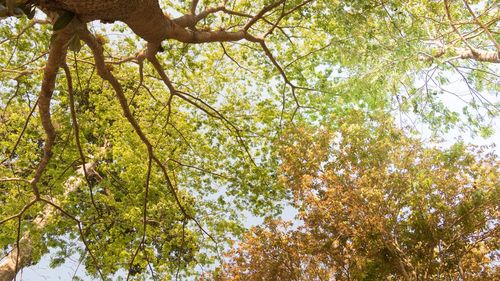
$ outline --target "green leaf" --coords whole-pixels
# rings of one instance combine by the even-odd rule
[[[53,26],[53,30],[56,31],[60,30],[67,26],[71,21],[74,17],[76,15],[72,12],[68,11],[64,11],[62,15],[60,15],[56,21]]]

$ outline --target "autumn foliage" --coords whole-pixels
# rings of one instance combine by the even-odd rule
[[[294,203],[300,212],[292,223],[269,218],[263,226],[254,227],[246,234],[244,240],[227,254],[228,263],[214,275],[217,280],[494,280],[500,276],[498,265],[500,177],[499,161],[493,154],[487,153],[485,148],[469,147],[459,142],[446,149],[423,143],[405,135],[403,131],[396,129],[388,119],[369,118],[358,112],[352,112],[351,117],[343,118],[335,132],[329,129],[315,130],[309,127],[299,127],[290,131],[282,152],[282,181],[294,194]]]
[[[0,280],[35,279],[22,274],[29,266],[76,267],[72,279],[121,280],[197,280],[201,277],[226,280],[388,280],[494,279],[498,273],[498,160],[484,149],[457,144],[447,149],[417,141],[422,134],[450,136],[449,131],[467,132],[472,137],[492,137],[500,112],[500,4],[491,0],[383,0],[0,0]],[[277,219],[285,203],[292,203],[299,215],[289,223]],[[247,231],[248,220],[265,218],[265,225]],[[393,126],[396,115],[399,127],[414,126],[413,137]],[[223,259],[221,254],[231,247],[236,246]]]

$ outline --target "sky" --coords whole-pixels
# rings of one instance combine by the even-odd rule
[[[76,275],[85,280],[92,280],[85,274],[84,267],[79,265],[78,257],[71,257],[62,265],[55,269],[50,268],[50,252],[37,264],[23,269],[16,280],[25,280],[29,281],[34,280],[47,281],[70,280]],[[495,133],[490,137],[485,139],[478,136],[473,137],[469,134],[465,134],[457,130],[453,130],[446,135],[444,145],[448,146],[460,139],[467,143],[471,143],[477,145],[488,145],[494,143],[498,146],[494,149],[500,157],[500,120],[497,120],[496,124],[493,124],[493,129]],[[459,77],[453,77],[452,82],[448,86],[448,90],[457,94],[466,93],[467,91],[466,85],[460,81]],[[444,96],[443,101],[449,108],[459,111],[463,105],[456,99]],[[293,207],[285,206],[282,218],[286,220],[293,220],[297,212]],[[260,224],[263,219],[249,215],[247,217],[246,226],[251,226]],[[423,136],[430,135],[430,131],[422,125],[421,131]]]
[[[79,266],[78,257],[71,257],[62,265],[55,269],[50,268],[49,264],[50,260],[49,258],[50,254],[47,254],[38,264],[25,268],[19,276],[18,280],[24,280],[29,281],[33,280],[48,281],[71,280],[75,274],[85,280],[93,280],[84,274],[85,272],[83,266]],[[461,132],[458,130],[453,130],[444,136],[445,141],[441,146],[447,146],[451,145],[458,140],[462,140],[467,143],[478,145],[485,145],[496,144],[495,153],[500,156],[500,119],[493,124],[494,134],[488,138],[484,138],[477,136],[474,137],[469,134]],[[467,91],[466,86],[460,79],[456,79],[448,86],[450,91],[457,93],[462,93]],[[443,101],[449,108],[459,110],[463,105],[461,102],[450,97],[444,96]],[[292,206],[285,206],[282,218],[286,220],[293,220],[297,212]],[[245,225],[248,227],[261,224],[264,219],[247,214],[247,219]],[[423,138],[432,134],[422,124],[421,131]]]

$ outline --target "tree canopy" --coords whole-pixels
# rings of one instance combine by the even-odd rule
[[[497,0],[428,1],[338,0],[200,0],[178,1],[140,0],[0,0],[0,280],[13,280],[22,268],[35,264],[51,249],[53,267],[62,264],[68,257],[78,256],[89,276],[105,280],[118,278],[162,280],[204,278],[303,280],[390,278],[471,278],[498,275],[493,256],[498,245],[498,161],[480,149],[472,151],[460,143],[447,150],[428,147],[416,140],[422,124],[435,136],[457,129],[469,134],[492,135],[491,126],[499,112],[500,8]],[[289,201],[299,209],[303,226],[293,230],[275,218]],[[243,224],[248,216],[268,217],[267,224],[247,233]],[[243,236],[242,244],[224,255],[229,246]],[[251,273],[268,265],[278,271]]]
[[[349,117],[340,118],[340,124],[334,131],[328,130],[315,131],[304,127],[291,131],[287,142],[283,147],[282,182],[292,190],[295,204],[299,210],[295,223],[302,223],[294,228],[292,222],[270,219],[262,226],[255,227],[245,234],[243,241],[228,254],[229,260],[226,270],[215,275],[220,280],[496,280],[500,273],[493,262],[498,261],[499,225],[498,199],[500,195],[500,163],[497,156],[478,148],[468,148],[459,142],[447,149],[425,148],[421,142],[406,136],[392,125],[388,118],[370,118],[359,112],[351,112]]]

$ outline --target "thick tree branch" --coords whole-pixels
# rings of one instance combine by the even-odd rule
[[[422,60],[430,60],[442,57],[447,54],[451,54],[451,57],[447,60],[456,59],[471,59],[479,62],[500,63],[500,52],[484,50],[478,49],[473,47],[467,48],[455,48],[451,47],[441,46],[435,54],[420,53],[422,56]]]
[[[61,31],[54,34],[55,38],[51,43],[49,55],[44,72],[43,80],[41,90],[39,96],[38,105],[41,122],[45,132],[46,136],[43,153],[43,157],[40,161],[37,169],[31,183],[34,194],[38,198],[40,197],[40,193],[37,184],[41,177],[52,155],[52,147],[54,144],[56,137],[56,132],[51,120],[50,103],[55,85],[57,73],[59,68],[65,60],[68,43],[74,34],[73,26],[69,26]]]
[[[111,72],[106,67],[102,48],[93,35],[86,29],[79,33],[81,39],[84,40],[93,52],[96,66],[99,75],[111,84],[116,94],[125,117],[133,127],[136,133],[147,148],[149,155],[153,160],[161,169],[163,173],[169,189],[176,202],[177,205],[185,217],[194,221],[201,229],[201,225],[193,216],[189,215],[179,198],[165,166],[154,153],[152,145],[149,140],[132,114],[128,106],[127,100],[121,85]],[[145,53],[146,57],[156,53],[157,46],[150,44]],[[202,227],[202,231],[206,232]],[[141,57],[145,55],[144,54],[139,56]]]
[[[482,62],[500,63],[500,52],[480,50],[476,48],[475,48],[467,50],[468,49],[458,49],[456,50],[457,54],[457,57],[463,59],[471,59]]]
[[[261,9],[258,14],[252,17],[246,14],[226,9],[224,4],[213,8],[209,8],[197,15],[195,13],[197,1],[192,2],[191,14],[183,16],[173,20],[166,16],[161,9],[157,0],[126,0],[91,2],[88,0],[84,1],[76,0],[68,0],[64,1],[40,1],[41,8],[46,8],[50,10],[65,10],[73,12],[84,22],[95,20],[114,21],[116,20],[125,22],[135,33],[150,43],[157,44],[167,39],[172,39],[187,43],[200,43],[217,42],[238,41],[244,39],[255,42],[247,33],[250,28],[261,19],[264,19],[264,15],[280,5],[284,4],[287,0],[280,0],[272,3]],[[251,17],[241,30],[230,32],[222,30],[218,31],[199,31],[186,29],[187,26],[193,29],[195,24],[209,15],[220,11],[243,17]]]

